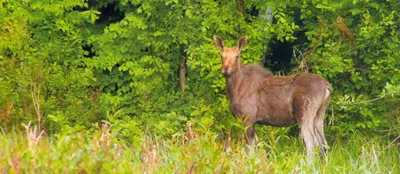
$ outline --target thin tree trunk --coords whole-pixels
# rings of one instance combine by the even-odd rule
[[[180,57],[179,74],[179,87],[180,91],[185,92],[186,78],[186,70],[187,54],[185,52],[185,47],[184,45],[180,45],[180,51],[181,57]]]
[[[180,44],[180,52],[179,69],[179,88],[181,92],[185,92],[186,78],[186,69],[187,55],[185,51],[185,50],[187,47],[187,45],[185,44]],[[183,8],[182,14],[184,19],[186,20],[187,18],[186,14],[186,10],[184,9]],[[187,22],[184,26],[184,31],[188,30],[187,29]]]
[[[244,0],[236,0],[237,5],[237,9],[240,13],[244,14],[245,10]]]
[[[267,6],[267,8],[264,15],[266,16],[266,21],[271,24],[272,24],[273,18],[272,14],[272,10],[271,6]],[[264,49],[266,50],[263,50],[263,54],[261,60],[260,59],[260,64],[263,66],[265,66],[268,50]],[[263,15],[260,12],[259,16]]]

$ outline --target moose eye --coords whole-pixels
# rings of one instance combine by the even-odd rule
[[[222,60],[223,58],[223,56],[219,56],[221,57]]]
[[[238,60],[239,56],[240,55],[236,56],[236,60]]]

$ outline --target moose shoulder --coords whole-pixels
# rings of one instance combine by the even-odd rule
[[[222,39],[214,35],[214,40],[217,48],[221,50],[222,72],[226,80],[226,86],[230,103],[230,110],[235,117],[246,117],[244,124],[247,129],[247,138],[250,145],[254,146],[254,124],[261,124],[275,126],[287,126],[299,123],[301,130],[301,136],[305,143],[308,156],[312,158],[313,154],[313,148],[317,146],[320,148],[322,154],[326,154],[327,143],[325,139],[323,129],[324,115],[329,102],[331,86],[327,81],[315,74],[309,73],[301,73],[294,76],[273,76],[272,73],[257,65],[243,65],[239,58],[241,51],[247,43],[247,37],[242,37],[238,42],[237,47],[231,48],[225,47]]]

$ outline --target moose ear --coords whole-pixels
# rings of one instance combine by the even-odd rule
[[[224,41],[220,38],[218,36],[214,35],[214,41],[216,45],[217,48],[222,51],[224,50]]]
[[[244,48],[247,43],[248,37],[246,36],[242,37],[241,37],[238,42],[237,46],[240,51]]]

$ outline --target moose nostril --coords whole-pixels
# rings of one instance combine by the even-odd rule
[[[229,71],[222,71],[223,76],[225,77],[229,77],[231,74],[231,72]]]

